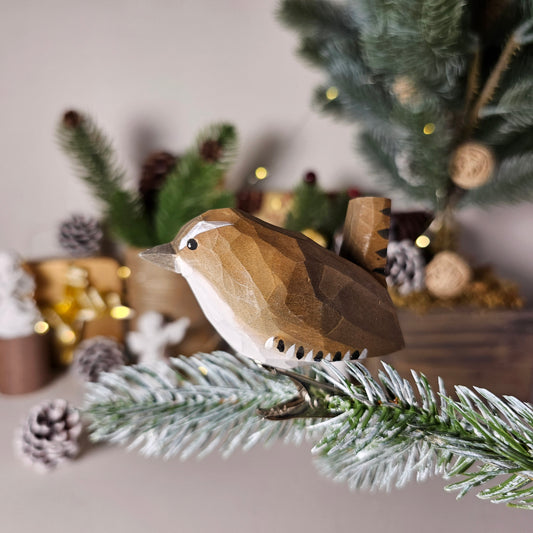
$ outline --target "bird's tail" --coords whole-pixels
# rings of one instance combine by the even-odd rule
[[[389,238],[391,203],[390,199],[378,197],[362,197],[353,199],[349,203],[344,225],[343,240],[340,255],[359,265],[372,274],[382,285],[386,286],[386,279],[387,247]]]

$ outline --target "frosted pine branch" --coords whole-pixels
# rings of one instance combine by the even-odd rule
[[[313,451],[319,455],[319,469],[325,474],[337,480],[347,482],[351,488],[388,489],[393,486],[401,487],[414,477],[419,481],[437,472],[447,478],[462,475],[464,480],[448,486],[446,490],[458,490],[460,498],[472,489],[481,488],[477,497],[533,510],[533,407],[509,395],[501,399],[484,389],[476,387],[475,391],[459,386],[455,388],[459,400],[454,400],[447,395],[441,380],[437,395],[425,377],[412,371],[415,387],[384,362],[384,371],[380,371],[376,381],[361,364],[347,364],[347,370],[356,386],[334,369],[330,374],[319,372],[333,385],[344,391],[345,397],[332,399],[332,408],[339,410],[342,414],[323,423],[326,432]],[[482,488],[493,481],[495,486]]]
[[[128,444],[130,448],[139,448],[144,455],[165,457],[178,456],[184,459],[192,455],[204,456],[217,448],[225,457],[237,448],[248,449],[258,443],[266,444],[280,438],[299,443],[305,434],[306,420],[295,420],[281,423],[263,419],[258,413],[258,408],[267,408],[289,400],[296,395],[296,388],[289,379],[276,377],[252,363],[221,352],[187,358],[183,357],[171,360],[170,365],[125,367],[116,373],[104,375],[99,382],[88,386],[86,413],[91,420],[92,439],[96,441],[108,441],[121,444]]]
[[[298,419],[275,421],[262,418],[260,414],[303,393],[282,371],[272,373],[248,360],[242,360],[222,351],[193,357],[173,359],[169,367],[127,367],[114,374],[106,374],[101,382],[90,385],[86,410],[91,420],[92,438],[130,445],[149,455],[188,457],[192,455],[202,456],[216,449],[227,455],[238,448],[245,449],[281,438],[298,443],[309,437],[316,442],[314,449],[321,472],[356,489],[378,490],[404,486],[410,479],[422,480],[434,474],[461,479],[446,488],[458,491],[458,498],[474,489],[479,490],[478,497],[533,510],[533,407],[509,395],[501,399],[484,389],[456,387],[457,401],[448,396],[440,380],[438,391],[434,391],[425,377],[412,372],[414,385],[386,364],[375,379],[360,363],[346,364],[346,376],[331,364],[311,367],[305,380],[305,392],[325,407],[332,417],[324,420],[306,418],[307,411]]]

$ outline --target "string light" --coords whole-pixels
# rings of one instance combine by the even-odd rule
[[[331,101],[336,99],[338,97],[339,93],[338,89],[334,86],[330,86],[326,91],[326,98]]]
[[[120,320],[122,320],[130,317],[132,313],[132,311],[129,307],[122,305],[121,305],[113,307],[110,311],[110,316],[115,319]]]
[[[131,270],[129,267],[125,266],[120,266],[117,270],[117,276],[121,279],[128,279],[131,275]]]
[[[421,235],[416,239],[415,243],[417,247],[422,248],[427,248],[431,242],[429,237],[426,235]]]
[[[435,124],[433,123],[428,123],[424,126],[423,131],[423,133],[426,135],[430,135],[434,133],[435,129]]]
[[[120,297],[117,293],[112,293],[106,294],[106,301],[107,305],[110,309],[109,313],[112,318],[119,320],[123,320],[128,318],[133,315],[133,310],[129,307],[122,304]]]
[[[57,330],[57,336],[62,344],[67,345],[72,345],[76,342],[77,338],[76,334],[70,327],[66,325],[61,325]]]
[[[258,180],[262,180],[266,178],[268,176],[268,172],[266,168],[264,167],[258,167],[255,171],[255,175]]]
[[[36,334],[42,335],[46,334],[49,330],[50,326],[46,321],[40,320],[34,325],[34,330]]]

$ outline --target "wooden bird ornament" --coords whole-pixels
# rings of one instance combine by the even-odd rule
[[[394,307],[389,297],[384,281],[390,210],[390,201],[379,198],[358,198],[350,201],[345,232],[345,244],[341,252],[365,264],[365,268],[322,247],[300,233],[279,228],[238,210],[228,208],[208,211],[187,223],[171,243],[155,247],[140,254],[144,259],[181,274],[186,278],[204,313],[220,334],[237,352],[267,364],[289,367],[305,362],[352,360],[391,353],[403,348],[403,339]],[[357,220],[357,215],[364,216],[366,220]]]

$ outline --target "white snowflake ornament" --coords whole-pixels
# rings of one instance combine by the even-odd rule
[[[155,311],[148,311],[139,318],[137,325],[138,330],[129,332],[127,336],[127,343],[130,351],[138,356],[138,363],[149,364],[162,360],[164,357],[165,349],[168,345],[177,344],[182,341],[190,324],[190,320],[185,317],[165,325],[163,316],[159,313]]]

